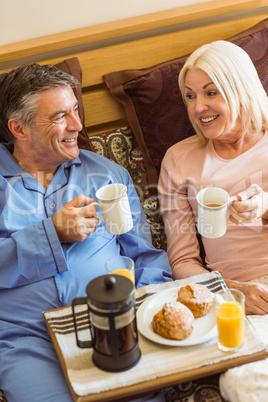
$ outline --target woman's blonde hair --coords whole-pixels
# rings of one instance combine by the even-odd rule
[[[235,121],[240,115],[245,129],[252,133],[259,133],[268,127],[268,100],[267,95],[261,83],[254,65],[247,53],[240,47],[228,41],[216,41],[209,44],[203,45],[192,53],[186,61],[179,75],[179,86],[184,100],[187,105],[184,88],[185,86],[185,78],[188,70],[195,70],[199,69],[205,72],[212,80],[224,98],[229,107],[232,120]],[[206,143],[207,139],[203,136],[202,132],[190,116],[189,117],[192,124],[199,137],[201,143]]]

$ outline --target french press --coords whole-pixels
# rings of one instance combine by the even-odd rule
[[[135,289],[132,281],[125,277],[120,275],[104,275],[94,279],[88,284],[86,289],[87,297],[74,298],[72,305],[77,345],[81,348],[93,348],[92,358],[95,365],[100,368],[107,371],[123,371],[132,367],[139,361],[141,354],[139,347],[135,308]],[[90,330],[91,340],[85,341],[79,340],[79,320],[75,305],[87,305],[88,315],[88,321],[86,325]]]

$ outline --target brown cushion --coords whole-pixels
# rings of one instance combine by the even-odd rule
[[[139,70],[127,70],[119,71],[105,75],[104,79],[112,95],[123,105],[130,125],[142,151],[147,172],[149,184],[157,184],[162,158],[169,147],[179,141],[194,134],[192,126],[188,118],[187,112],[178,87],[178,76],[187,56],[183,56],[154,66]],[[267,48],[268,36],[268,18],[247,30],[229,39],[231,41],[242,47],[252,58],[264,86],[267,90],[268,54]]]

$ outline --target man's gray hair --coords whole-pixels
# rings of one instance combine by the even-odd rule
[[[29,126],[31,125],[37,113],[37,102],[40,92],[54,88],[65,86],[69,86],[73,88],[77,87],[78,81],[73,76],[63,72],[52,65],[48,65],[30,64],[31,65],[22,66],[0,75],[0,125],[1,137],[5,139],[6,142],[13,142],[14,138],[8,127],[8,119],[13,118],[20,120],[24,125]]]

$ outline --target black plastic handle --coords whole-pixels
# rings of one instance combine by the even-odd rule
[[[92,348],[92,340],[87,341],[83,341],[79,340],[78,335],[78,330],[77,319],[75,310],[75,306],[80,305],[86,305],[87,307],[87,311],[89,312],[87,301],[87,298],[85,297],[81,297],[73,299],[72,303],[72,307],[74,323],[75,330],[76,340],[78,347],[83,348]],[[88,319],[89,329],[91,328],[91,324],[89,318],[89,313],[88,315]]]

